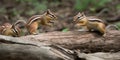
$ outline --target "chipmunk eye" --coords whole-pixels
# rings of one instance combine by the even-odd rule
[[[51,16],[56,17],[54,15]]]
[[[77,19],[78,21],[80,19],[80,15]]]
[[[78,18],[80,18],[79,16]]]
[[[52,15],[48,15],[52,18],[54,17]]]

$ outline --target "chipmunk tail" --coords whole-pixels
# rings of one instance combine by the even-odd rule
[[[17,26],[21,28],[21,27],[25,27],[26,23],[26,21],[24,20],[18,20],[11,26],[13,27]]]
[[[120,28],[116,25],[111,24],[107,26],[106,29],[107,30],[118,30]]]

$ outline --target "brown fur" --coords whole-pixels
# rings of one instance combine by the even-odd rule
[[[42,15],[36,15],[31,17],[28,21],[26,25],[27,29],[30,34],[37,34],[37,30],[39,26],[39,25],[52,26],[52,25],[51,21],[52,23],[57,17],[49,10],[48,10]]]
[[[103,34],[104,35],[106,31],[105,29],[106,25],[102,20],[95,17],[87,17],[82,13],[83,14],[79,13],[75,16],[74,17],[74,22],[76,22],[76,25],[81,26],[87,27],[87,30],[92,31],[92,30],[96,30]]]
[[[23,22],[19,20],[18,21],[13,24],[13,25],[9,23],[5,23],[1,26],[0,31],[2,35],[10,36],[17,37],[21,36],[21,29],[17,26],[20,22],[21,23]]]

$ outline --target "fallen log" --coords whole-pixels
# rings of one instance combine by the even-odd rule
[[[91,52],[99,52],[103,51],[106,52],[113,51],[111,52],[116,51],[116,52],[120,51],[120,31],[115,30],[111,30],[111,31],[107,33],[105,37],[103,37],[95,33],[91,32],[81,32],[75,31],[63,32],[59,32],[55,31],[57,32],[42,33],[38,35],[31,35],[19,37],[17,37],[13,38],[15,37],[2,36],[1,34],[0,38],[0,42],[4,41],[5,42],[10,41],[8,42],[20,43],[27,44],[36,45],[40,46],[46,44],[44,45],[54,44],[59,45],[65,48],[70,49],[76,49],[85,50],[89,50]]]
[[[62,32],[57,32],[59,31],[54,32],[42,33],[38,35],[31,35],[19,37],[12,37],[0,35],[0,60],[16,60],[16,58],[18,58],[17,60],[34,60],[50,60],[48,59],[57,60],[75,60],[76,56],[77,55],[74,55],[73,51],[77,49],[78,49],[83,53],[88,52],[86,53],[103,52],[116,52],[116,53],[120,51],[120,31],[114,30],[110,30],[112,31],[106,33],[108,34],[104,37],[101,36],[95,33],[91,32],[80,32],[76,31]],[[58,45],[68,50],[67,53],[63,53],[67,51],[63,49],[58,49],[50,46],[52,45]],[[73,52],[72,53],[70,51],[70,53],[68,52],[69,50]],[[119,54],[116,56],[120,56],[120,54]],[[85,57],[83,58],[88,58],[86,57]],[[78,55],[80,58],[79,54]],[[88,54],[87,56],[89,56]],[[117,59],[119,59],[118,57]]]
[[[120,60],[120,52],[114,53],[108,53],[99,52],[95,53],[91,53],[87,54],[83,53],[78,53],[78,57],[82,59],[80,60],[84,59],[82,60]]]
[[[54,60],[74,60],[72,57],[71,55],[71,58],[68,54],[68,56],[55,49],[48,46],[42,46],[40,47],[28,45],[16,44],[0,44],[0,60],[51,60],[49,59]]]

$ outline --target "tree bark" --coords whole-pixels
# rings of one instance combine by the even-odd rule
[[[57,32],[42,33],[38,35],[31,35],[19,37],[17,37],[13,38],[15,37],[2,36],[1,34],[0,38],[0,42],[6,42],[11,43],[9,42],[28,44],[35,45],[39,46],[44,45],[54,44],[59,45],[65,48],[71,49],[75,49],[88,50],[92,52],[107,51],[105,52],[112,51],[120,51],[120,31],[114,30],[110,30],[112,31],[107,32],[106,36],[104,37],[96,33],[92,32],[83,32],[75,31],[63,32],[59,32],[55,31]]]
[[[75,56],[73,52],[74,50],[78,49],[82,52],[85,53],[85,52],[89,53],[98,52],[112,52],[116,53],[120,51],[120,31],[114,30],[110,30],[112,31],[108,31],[105,37],[102,36],[94,32],[80,32],[76,31],[62,32],[54,32],[42,33],[38,35],[31,35],[19,37],[12,37],[0,35],[0,60],[31,60],[50,60],[48,59],[57,60],[75,60]],[[60,46],[65,49],[58,48],[58,49],[51,46],[52,45],[56,45]],[[78,53],[77,53],[79,57],[82,56]],[[87,58],[88,57],[84,57],[86,60],[90,60],[85,58]],[[120,54],[117,54],[117,56],[120,56]],[[71,52],[69,54],[69,51],[73,51]],[[68,53],[63,53],[66,52]],[[85,55],[88,56],[90,55]],[[119,59],[118,57],[117,59]]]

